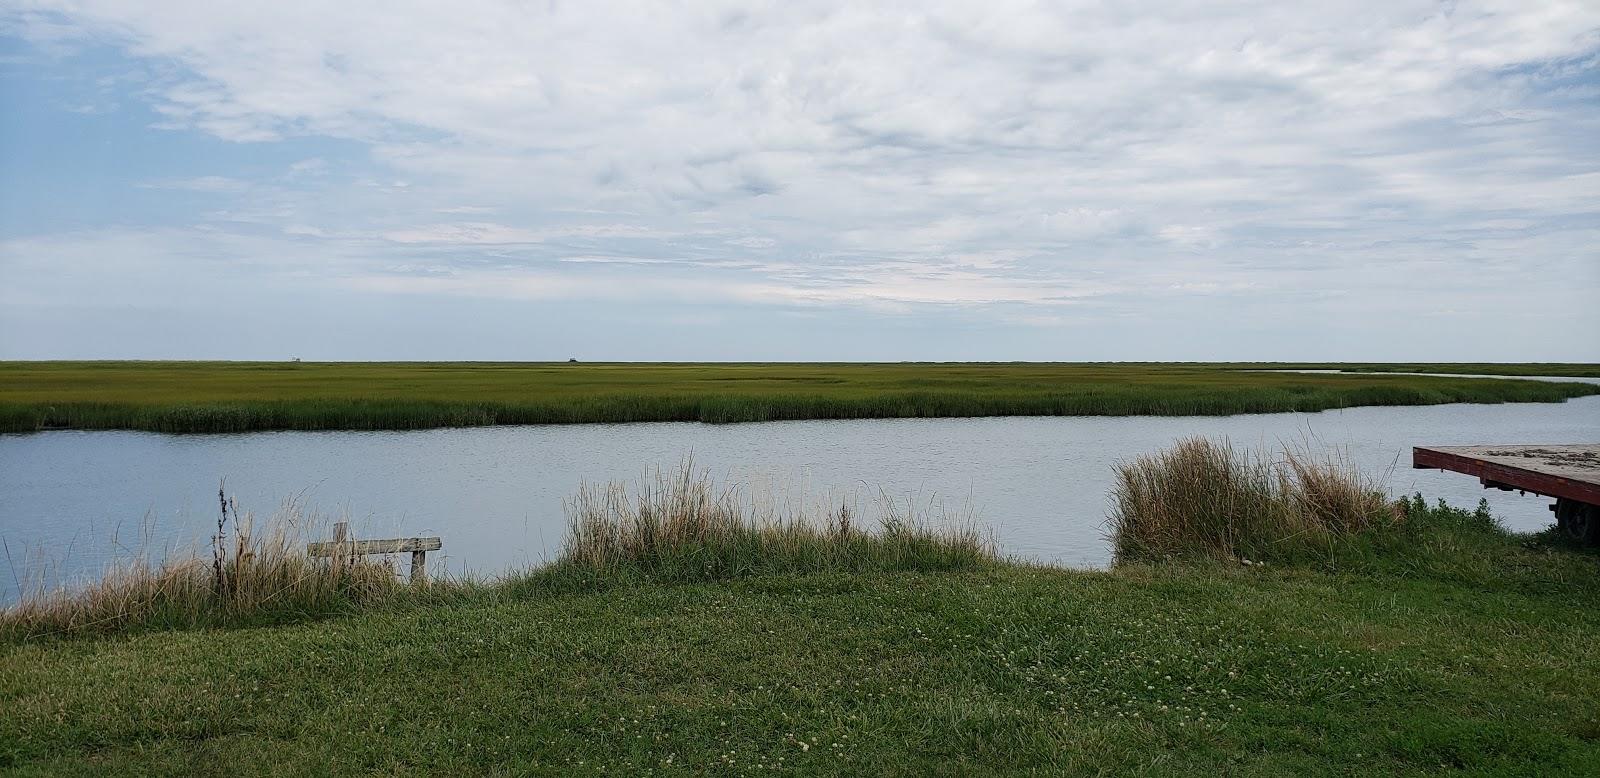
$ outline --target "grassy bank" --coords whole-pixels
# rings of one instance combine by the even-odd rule
[[[382,557],[309,558],[305,539],[326,537],[322,521],[291,502],[272,517],[259,523],[219,492],[218,524],[205,552],[177,552],[156,563],[141,554],[108,570],[103,577],[84,586],[27,587],[17,605],[0,610],[0,641],[32,641],[168,629],[253,627],[483,595],[490,590],[557,590],[730,579],[762,574],[837,572],[924,572],[977,569],[999,563],[990,540],[965,516],[880,496],[873,516],[858,516],[848,507],[796,506],[750,495],[739,484],[719,486],[689,462],[671,474],[660,471],[635,485],[621,482],[584,486],[566,505],[569,527],[562,552],[553,562],[492,585],[476,580],[435,579],[427,589],[399,584],[395,569]]]
[[[314,622],[273,627],[145,632],[123,637],[0,643],[0,764],[20,774],[165,773],[417,774],[758,772],[778,766],[814,774],[958,774],[1130,772],[1161,774],[1420,774],[1464,770],[1500,774],[1593,774],[1600,766],[1599,577],[1594,554],[1501,533],[1470,513],[1429,511],[1411,527],[1410,552],[1330,565],[1140,564],[1092,574],[994,564],[937,572],[844,570],[743,576],[720,581],[579,586],[535,579]]]
[[[483,363],[0,362],[0,432],[51,429],[131,429],[174,432],[219,432],[276,429],[408,429],[450,426],[645,421],[731,422],[796,419],[1049,415],[1196,415],[1317,410],[1366,405],[1417,405],[1456,402],[1551,402],[1600,392],[1600,386],[1418,376],[1281,374],[1243,371],[1240,366],[1183,364],[652,364]]]
[[[1147,773],[1152,774],[1593,774],[1600,769],[1600,555],[1541,536],[1509,535],[1487,515],[1414,500],[1373,503],[1366,485],[1329,462],[1270,463],[1207,441],[1188,441],[1163,454],[1124,464],[1117,533],[1142,539],[1112,572],[1075,572],[1002,562],[964,525],[938,527],[893,508],[867,523],[841,510],[797,516],[763,508],[688,472],[625,491],[616,486],[585,489],[570,504],[567,552],[549,567],[492,584],[443,581],[426,590],[386,584],[357,597],[333,565],[296,568],[309,598],[298,612],[257,596],[285,585],[250,569],[284,570],[282,542],[223,542],[216,565],[177,565],[189,610],[157,607],[115,626],[0,631],[0,766],[19,774],[459,774],[744,773],[783,769],[809,774]],[[102,586],[78,602],[118,601],[116,586]],[[1221,503],[1247,507],[1246,519],[1205,511]],[[1262,544],[1257,562],[1239,560],[1240,541]],[[1327,534],[1284,546],[1314,525]],[[1183,480],[1204,470],[1211,490]]]

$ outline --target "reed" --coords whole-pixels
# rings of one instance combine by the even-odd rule
[[[718,487],[706,473],[686,464],[673,474],[657,471],[641,480],[632,491],[623,483],[584,486],[567,506],[570,529],[565,549],[556,566],[611,577],[636,575],[654,580],[708,580],[762,573],[800,573],[830,571],[934,571],[977,567],[996,560],[992,542],[977,530],[969,518],[920,512],[910,503],[880,498],[875,524],[863,527],[848,505],[824,511],[792,510],[760,503],[732,487]]]
[[[311,559],[304,554],[304,538],[320,521],[290,503],[259,528],[252,514],[240,511],[223,496],[217,528],[208,555],[179,553],[153,563],[146,552],[113,565],[97,580],[82,586],[49,586],[41,582],[24,592],[17,605],[0,611],[0,638],[28,638],[73,633],[107,633],[131,629],[276,622],[313,615],[355,610],[402,588],[391,566],[371,559],[329,560]]]
[[[1161,452],[1117,464],[1110,526],[1118,561],[1187,557],[1236,558],[1250,561],[1281,560],[1331,552],[1339,542],[1397,522],[1397,512],[1375,483],[1338,458],[1285,447],[1277,458],[1234,448],[1226,439],[1188,438]]]

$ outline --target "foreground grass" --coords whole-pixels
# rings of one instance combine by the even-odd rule
[[[458,589],[330,620],[270,627],[186,630],[0,644],[0,764],[20,774],[178,773],[403,774],[750,772],[781,766],[809,773],[996,774],[1021,771],[1252,775],[1474,771],[1501,774],[1593,774],[1600,769],[1600,575],[1595,554],[1501,533],[1480,515],[1456,511],[1410,527],[1403,548],[1347,554],[1319,564],[1268,567],[1198,563],[1126,566],[1105,574],[991,564],[944,572],[840,572],[758,575],[721,581],[628,585],[560,570],[487,588]]]
[[[0,734],[10,766],[43,772],[168,771],[308,772],[553,770],[791,766],[818,772],[1116,771],[1285,773],[1434,771],[1449,767],[1582,774],[1600,765],[1600,666],[1589,649],[1599,625],[1590,608],[1560,599],[1401,580],[1362,580],[1286,572],[1146,571],[1099,575],[1023,570],[938,575],[828,575],[747,579],[730,585],[661,586],[380,613],[313,626],[145,635],[134,639],[1,649],[0,689],[7,711]]]
[[[110,362],[0,362],[0,432],[58,428],[214,432],[278,429],[401,429],[476,425],[649,421],[739,422],[788,419],[1048,415],[1211,415],[1256,412],[1310,411],[1365,405],[1416,405],[1455,402],[1551,402],[1600,392],[1600,386],[1465,378],[1376,375],[1315,375],[1245,371],[1241,365],[1156,364],[714,364]]]

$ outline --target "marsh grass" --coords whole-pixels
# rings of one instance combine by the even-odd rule
[[[242,513],[224,498],[217,531],[207,555],[194,552],[172,554],[156,563],[144,552],[113,564],[98,580],[79,586],[48,585],[42,581],[24,590],[17,605],[0,611],[0,638],[29,638],[76,633],[107,633],[133,629],[269,623],[360,608],[402,589],[393,568],[384,561],[367,558],[325,560],[306,557],[304,539],[321,522],[291,502],[259,527],[252,514]]]
[[[1412,373],[1477,375],[1564,377],[1581,377],[1600,378],[1600,364],[1590,363],[1345,363],[1334,365],[1319,363],[1302,364],[1290,363],[1262,363],[1276,369],[1323,369],[1332,367],[1349,372],[1382,373]]]
[[[179,433],[230,432],[283,429],[409,429],[495,425],[655,421],[748,422],[777,420],[1025,415],[1202,415],[1302,411],[1373,405],[1420,405],[1455,402],[1553,402],[1600,392],[1600,386],[1572,383],[1384,375],[1315,375],[1245,371],[1242,365],[1166,364],[667,364],[108,362],[0,362],[0,433],[56,429],[131,429]]]
[[[1170,449],[1117,464],[1110,527],[1118,561],[1192,557],[1284,561],[1334,552],[1340,544],[1375,529],[1391,526],[1404,514],[1393,507],[1377,483],[1340,458],[1285,446],[1276,457],[1236,448],[1226,440],[1191,438],[1179,441]]]
[[[911,500],[901,502],[879,495],[875,520],[865,525],[848,505],[825,509],[793,509],[752,499],[738,487],[720,487],[705,473],[686,463],[675,472],[654,471],[630,490],[623,482],[584,486],[567,505],[569,536],[557,569],[577,570],[604,577],[640,577],[655,580],[702,580],[731,578],[760,573],[902,571],[934,571],[973,568],[995,561],[993,544],[967,516],[952,516],[937,507],[919,511]]]

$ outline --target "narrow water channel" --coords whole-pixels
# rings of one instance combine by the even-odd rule
[[[1360,408],[1321,412],[1201,417],[1025,417],[772,422],[730,425],[667,423],[502,427],[383,432],[280,432],[175,436],[140,432],[50,432],[0,436],[0,600],[14,599],[18,581],[83,577],[140,547],[157,550],[204,541],[214,524],[219,479],[246,509],[268,516],[290,495],[324,515],[349,515],[362,536],[436,534],[444,537],[443,557],[451,570],[486,574],[543,561],[558,548],[564,532],[563,501],[584,482],[637,478],[650,466],[674,467],[687,456],[721,480],[741,482],[754,492],[788,498],[853,502],[869,512],[879,494],[971,514],[994,533],[1005,554],[1071,567],[1102,567],[1111,561],[1104,530],[1113,462],[1154,451],[1188,435],[1227,436],[1239,445],[1272,447],[1287,442],[1338,450],[1397,494],[1417,492],[1469,506],[1485,496],[1509,527],[1533,531],[1551,522],[1546,499],[1481,489],[1469,476],[1409,469],[1411,445],[1600,442],[1600,396],[1559,403]]]

